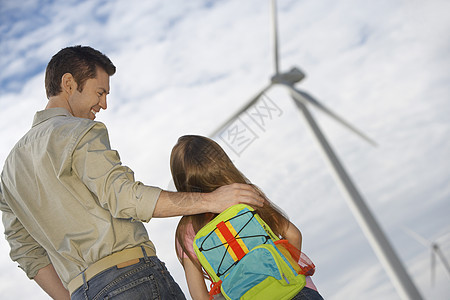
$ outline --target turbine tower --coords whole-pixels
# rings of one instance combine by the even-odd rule
[[[346,198],[348,204],[358,223],[384,268],[391,279],[400,297],[404,299],[423,299],[412,281],[384,233],[359,192],[326,139],[310,112],[308,106],[312,106],[324,113],[371,144],[376,146],[376,143],[364,134],[327,108],[307,93],[296,88],[295,84],[302,80],[306,76],[300,69],[293,67],[290,71],[280,74],[279,65],[277,15],[275,0],[272,0],[272,9],[274,52],[274,59],[275,73],[271,78],[271,82],[264,87],[246,104],[211,134],[213,137],[220,133],[230,125],[244,112],[258,101],[259,98],[274,85],[280,85],[285,87],[288,91],[292,99],[303,115],[321,149],[325,159],[331,167],[332,172]]]

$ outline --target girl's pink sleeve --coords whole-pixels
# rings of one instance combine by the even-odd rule
[[[193,248],[193,242],[195,237],[195,233],[192,224],[188,224],[186,227],[185,238],[184,238],[186,250],[190,253],[193,258],[197,258]],[[176,243],[176,249],[178,256],[182,259],[186,258],[188,257],[177,240],[176,239],[175,245]]]

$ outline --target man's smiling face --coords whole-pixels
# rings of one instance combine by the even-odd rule
[[[101,68],[97,68],[97,74],[95,78],[91,78],[86,81],[81,92],[75,87],[73,94],[69,96],[68,102],[72,112],[72,116],[94,120],[100,109],[107,109],[107,102],[106,98],[110,91],[109,80],[109,75]]]

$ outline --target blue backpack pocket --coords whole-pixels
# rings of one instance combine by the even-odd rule
[[[221,287],[222,294],[228,299],[244,299],[283,300],[292,298],[305,286],[305,276],[297,274],[295,271],[272,243],[256,246],[240,260],[223,280]]]

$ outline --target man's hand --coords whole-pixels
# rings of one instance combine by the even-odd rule
[[[262,207],[264,203],[264,199],[251,185],[235,183],[230,185],[220,187],[213,192],[206,194],[205,195],[209,208],[209,212],[218,213],[222,212],[229,207],[233,205],[242,203],[247,204],[254,207]]]

